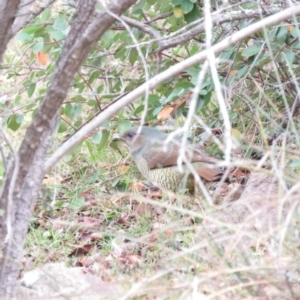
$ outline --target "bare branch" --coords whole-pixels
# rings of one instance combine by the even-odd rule
[[[129,25],[138,29],[148,34],[158,41],[158,43],[161,39],[161,37],[159,33],[154,29],[150,26],[144,23],[140,22],[136,20],[134,20],[123,15],[121,19]]]
[[[220,14],[212,13],[211,18],[212,16],[212,22],[213,26],[217,26],[227,22],[238,21],[249,19],[253,19],[260,18],[263,16],[269,16],[280,12],[283,8],[268,8],[263,9],[253,10],[246,10],[233,12],[225,14]],[[199,24],[193,28],[187,31],[183,31],[181,30],[172,34],[175,35],[177,36],[169,37],[165,40],[163,46],[158,50],[160,51],[182,44],[190,40],[199,34],[205,32],[205,24],[204,19],[202,19],[196,22],[199,22]]]
[[[157,42],[160,46],[158,50],[160,52],[169,48],[175,47],[178,45],[183,44],[189,41],[205,31],[205,26],[204,19],[202,18],[196,21],[165,37],[155,38],[149,41],[140,43],[140,45],[149,44]],[[260,18],[264,16],[269,16],[282,11],[282,7],[267,7],[263,9],[235,11],[221,15],[219,11],[212,13],[212,20],[213,26],[217,26],[228,22],[237,21]],[[128,48],[136,47],[134,46],[129,46]]]

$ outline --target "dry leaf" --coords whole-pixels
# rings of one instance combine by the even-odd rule
[[[101,225],[103,221],[103,220],[99,218],[95,218],[84,216],[85,217],[80,217],[78,220],[79,224],[81,228],[99,228]]]
[[[126,173],[130,167],[129,165],[123,164],[124,165],[120,165],[117,167],[117,171],[121,173]]]
[[[72,251],[68,256],[68,257],[75,256],[82,256],[87,254],[93,250],[94,249],[94,245],[92,244],[86,244],[84,245],[75,245],[73,250]]]
[[[35,55],[36,60],[42,65],[45,66],[49,63],[48,62],[47,54],[42,52],[39,52],[36,54]]]
[[[158,113],[157,118],[159,120],[163,120],[168,119],[174,110],[174,107],[172,106],[166,106]]]
[[[95,232],[91,234],[90,237],[92,241],[99,241],[103,239],[103,237],[102,233],[96,232]]]

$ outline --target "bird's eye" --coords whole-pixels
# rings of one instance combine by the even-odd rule
[[[134,134],[132,133],[128,133],[128,135],[126,135],[130,138],[133,138],[134,136]]]

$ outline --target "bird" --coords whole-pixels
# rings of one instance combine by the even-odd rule
[[[188,190],[189,193],[193,194],[195,189],[195,179],[190,167],[183,163],[183,173],[178,166],[178,159],[180,155],[181,143],[181,139],[177,137],[170,139],[170,135],[153,127],[140,126],[142,127],[132,127],[120,134],[114,136],[113,140],[118,140],[124,142],[128,148],[133,160],[142,175],[149,181],[158,188],[176,193],[183,190]],[[186,156],[199,176],[209,181],[214,181],[218,180],[222,177],[223,171],[217,164],[219,160],[209,155],[202,150],[196,148],[189,142],[184,152]]]

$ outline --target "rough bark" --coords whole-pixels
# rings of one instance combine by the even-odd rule
[[[1,0],[0,3],[0,18],[1,22],[0,31],[0,62],[1,62],[8,43],[12,36],[12,25],[15,19],[20,1],[18,0]]]
[[[37,194],[44,175],[44,163],[52,132],[55,126],[59,112],[75,74],[86,58],[94,44],[101,36],[115,21],[114,15],[105,11],[99,14],[96,19],[91,18],[96,10],[97,0],[82,0],[78,2],[78,6],[71,29],[66,41],[49,89],[43,102],[27,130],[18,152],[18,162],[11,163],[7,171],[0,201],[0,209],[5,212],[0,218],[0,241],[4,243],[3,258],[0,265],[0,297],[12,295],[20,266],[20,261],[28,227],[35,204]],[[106,9],[116,15],[120,15],[136,2],[136,0],[115,0]],[[12,175],[15,169],[17,175],[14,181]]]

